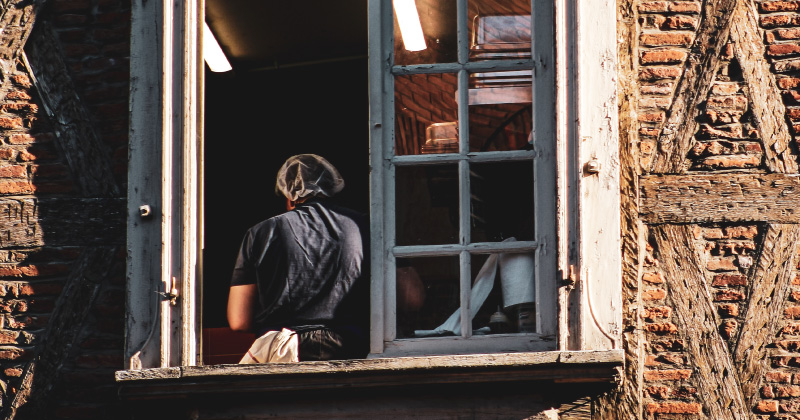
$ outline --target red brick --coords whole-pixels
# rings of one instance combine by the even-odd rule
[[[672,369],[670,370],[648,370],[644,372],[644,379],[648,381],[670,381],[683,380],[688,379],[691,375],[692,370],[684,369]]]
[[[0,330],[0,344],[16,344],[20,334],[18,331]]]
[[[774,44],[768,46],[766,50],[767,55],[775,57],[779,57],[796,54],[800,53],[800,45],[794,44]]]
[[[800,324],[794,323],[786,325],[781,329],[781,334],[792,335],[796,335],[800,334]]]
[[[59,295],[63,289],[63,284],[58,282],[45,282],[43,283],[24,283],[19,286],[19,296],[45,295]]]
[[[743,275],[737,274],[730,274],[726,273],[724,274],[719,274],[715,275],[712,282],[712,286],[747,286],[747,277]]]
[[[800,39],[800,28],[788,28],[786,29],[778,29],[772,32],[771,33],[777,38],[783,40],[789,40]]]
[[[729,319],[722,322],[719,329],[722,336],[727,339],[735,335],[738,328],[738,321],[731,319]]]
[[[639,122],[650,123],[660,123],[665,120],[665,116],[663,112],[656,112],[652,113],[642,113],[638,114],[637,118]]]
[[[654,289],[652,290],[646,290],[642,291],[642,300],[648,301],[665,299],[666,295],[666,291],[663,289]]]
[[[653,340],[650,344],[652,351],[657,352],[678,351],[682,351],[685,347],[685,342],[681,339],[662,339],[658,340]]]
[[[702,405],[698,403],[678,402],[661,402],[657,403],[647,403],[647,410],[649,414],[698,414],[702,412]]]
[[[24,370],[20,367],[10,367],[12,368],[8,368],[4,369],[3,373],[8,377],[18,377],[22,376]]]
[[[790,383],[792,375],[789,373],[778,371],[772,371],[765,374],[765,379],[770,382],[781,383]]]
[[[798,10],[798,2],[794,1],[765,1],[758,4],[760,12],[779,12],[794,11]]]
[[[775,394],[777,398],[783,398],[800,397],[800,386],[775,386]]]
[[[730,226],[724,228],[725,237],[733,239],[754,239],[758,234],[758,230],[757,226]]]
[[[660,32],[658,33],[648,33],[640,35],[640,42],[642,46],[652,47],[671,46],[689,47],[693,41],[694,34],[690,32]]]
[[[654,323],[646,324],[644,328],[646,331],[654,333],[660,335],[666,335],[673,334],[677,332],[677,326],[670,322],[666,322],[662,323]]]
[[[667,364],[674,365],[686,365],[686,360],[684,355],[677,353],[663,353],[665,354],[660,354],[654,357],[654,361]]]
[[[659,27],[664,30],[693,30],[697,28],[697,18],[689,16],[681,15],[676,15],[667,17],[663,24]]]
[[[766,385],[761,387],[760,392],[761,396],[764,398],[769,398],[767,399],[775,398],[774,389],[770,386]]]
[[[681,69],[677,67],[647,67],[649,68],[642,69],[639,73],[639,80],[644,81],[655,81],[663,79],[675,79],[681,75]]]
[[[35,329],[42,328],[47,325],[49,321],[49,317],[43,316],[18,315],[16,316],[10,316],[5,318],[7,327],[13,329]]]
[[[15,348],[5,348],[0,350],[0,360],[11,361],[16,360],[20,360],[25,359],[27,355],[25,349]]]
[[[36,191],[36,187],[29,182],[13,181],[0,181],[0,194],[27,194],[32,193]]]
[[[660,83],[658,84],[646,84],[640,86],[640,91],[642,95],[671,95],[673,87],[673,83]]]
[[[800,411],[800,401],[796,400],[792,400],[788,401],[784,401],[780,402],[779,406],[781,411],[791,413],[795,413]],[[796,420],[799,418],[796,416],[787,417],[781,417],[781,420]]]
[[[646,51],[642,53],[640,60],[641,64],[675,64],[680,63],[685,59],[687,55],[685,52],[677,50],[657,50],[655,51]]]
[[[800,319],[800,306],[789,306],[784,310],[784,314],[786,318],[793,319]]]
[[[771,413],[777,413],[778,409],[778,402],[774,400],[763,400],[758,402],[754,408],[754,412],[758,413],[766,414]]]
[[[719,304],[718,311],[722,317],[735,317],[739,315],[739,309],[738,304],[726,303],[724,304]]]
[[[717,302],[724,301],[741,301],[745,299],[745,294],[739,291],[733,290],[724,290],[717,292],[713,300]]]
[[[40,165],[31,165],[31,176],[35,179],[58,179],[66,177],[69,173],[69,169],[66,165],[60,164],[44,164]]]
[[[38,105],[29,103],[7,103],[0,106],[0,112],[8,113],[9,112],[21,114],[29,114],[38,112]]]
[[[706,268],[712,271],[730,271],[737,270],[738,268],[733,257],[723,257],[721,258],[712,258],[707,261]]]
[[[776,72],[789,72],[793,71],[800,70],[800,60],[795,59],[793,60],[780,61],[773,63],[773,67]]]
[[[27,167],[20,165],[8,165],[6,166],[0,166],[0,178],[27,178]]]
[[[800,16],[784,14],[778,15],[768,15],[760,17],[760,24],[765,28],[770,28],[792,26],[798,26],[800,23]]]
[[[688,1],[673,1],[668,4],[669,10],[670,12],[681,13],[699,13],[701,9],[699,4],[694,2]]]
[[[665,282],[663,275],[663,274],[656,272],[647,272],[643,274],[642,279],[644,281],[651,284],[661,284]]]
[[[21,86],[25,88],[29,88],[33,85],[32,84],[28,76],[24,74],[18,74],[11,77],[12,82],[19,86]]]
[[[644,309],[642,315],[644,319],[650,320],[654,320],[658,318],[668,318],[671,316],[672,308],[666,306],[657,307],[647,308]]]
[[[664,386],[651,386],[647,388],[646,387],[645,392],[653,398],[664,399],[668,398],[672,391],[671,388]]]
[[[0,117],[0,128],[5,129],[17,129],[23,127],[23,122],[22,118],[16,117]]]
[[[7,99],[5,100],[30,100],[32,99],[30,95],[25,91],[19,90],[15,90],[7,93],[5,98]]]

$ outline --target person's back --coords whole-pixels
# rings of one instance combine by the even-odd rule
[[[228,313],[232,328],[255,330],[260,335],[269,331],[280,331],[285,328],[298,333],[300,360],[320,360],[364,357],[367,351],[368,339],[368,272],[365,254],[367,242],[366,216],[331,203],[326,198],[341,189],[343,181],[319,188],[320,193],[307,194],[301,197],[294,194],[298,188],[304,191],[314,191],[314,181],[339,175],[326,160],[322,173],[313,165],[319,157],[314,156],[310,162],[301,160],[299,164],[311,165],[311,170],[303,172],[304,168],[284,170],[298,158],[314,155],[302,155],[289,159],[279,173],[278,189],[287,197],[289,211],[253,226],[246,234],[233,272]],[[248,321],[243,324],[235,320],[243,317]],[[281,186],[281,179],[290,181]]]

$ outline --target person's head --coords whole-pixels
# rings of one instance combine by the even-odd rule
[[[275,191],[285,196],[287,200],[287,207],[293,207],[293,203],[301,203],[313,197],[332,197],[344,188],[344,181],[335,167],[322,157],[312,154],[302,154],[289,157],[279,170],[276,183]]]

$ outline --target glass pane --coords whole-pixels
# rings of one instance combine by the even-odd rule
[[[479,308],[472,321],[473,334],[532,333],[536,331],[535,320],[534,257],[533,253],[505,253],[492,255],[472,255],[472,306]]]
[[[408,155],[458,152],[457,107],[456,97],[457,79],[456,74],[426,74],[407,76],[399,76],[395,78],[395,155]]]
[[[415,167],[396,167],[396,245],[424,245],[454,243],[458,243],[458,179],[457,164]]]
[[[472,330],[475,335],[488,334],[528,333],[536,332],[535,297],[533,278],[535,261],[532,253],[506,253],[494,255],[490,260],[490,255],[472,255],[472,297],[487,297],[483,301],[478,300],[472,302],[473,307],[480,306],[472,321]]]
[[[471,242],[496,242],[512,237],[520,241],[528,241],[534,239],[533,222],[533,169],[531,161],[514,162],[475,163],[470,166],[471,186]]]
[[[457,62],[457,49],[456,0],[393,0],[394,18],[394,65],[406,65]]]
[[[531,91],[530,84],[521,91],[527,94],[527,100],[521,103],[501,102],[476,106],[470,106],[469,111],[470,124],[469,147],[471,152],[522,150],[531,150],[532,110],[530,103]],[[470,98],[472,99],[474,91],[476,97],[491,95],[500,101],[513,99],[514,94],[509,92],[504,93],[499,91],[518,88],[485,88],[470,89]]]
[[[468,15],[470,26],[470,61],[500,60],[509,59],[531,59],[531,0],[511,0],[499,2],[492,0],[469,0]]]
[[[430,336],[453,335],[452,333],[442,332],[432,333],[439,327],[454,313],[458,310],[460,305],[459,280],[459,260],[458,256],[448,257],[403,258],[397,259],[396,291],[397,297],[397,338],[404,338]],[[456,320],[460,323],[460,317]]]

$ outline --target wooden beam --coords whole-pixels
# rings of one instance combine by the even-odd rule
[[[751,412],[742,392],[726,342],[719,334],[715,308],[705,280],[705,273],[701,257],[692,245],[694,241],[690,226],[660,225],[652,228],[663,273],[668,280],[669,299],[673,308],[677,326],[686,339],[686,347],[694,373],[691,378],[697,385],[698,393],[710,419],[750,419]]]
[[[737,367],[743,394],[748,406],[754,406],[763,376],[768,367],[767,346],[776,335],[796,268],[796,249],[800,235],[800,225],[777,225],[768,225],[760,250],[759,259],[749,276],[750,292],[747,307],[742,316],[743,323],[733,348],[733,362]]]
[[[672,223],[747,222],[760,221],[778,223],[800,223],[800,209],[797,204],[800,200],[800,177],[780,174],[742,174],[723,173],[715,174],[642,176],[640,184],[640,214],[644,222],[649,224]]]
[[[45,2],[45,0],[36,0],[27,2],[19,2],[3,1],[0,5],[2,8],[2,15],[0,18],[0,43],[3,47],[0,50],[0,60],[6,61],[5,65],[13,66],[15,59],[19,57],[26,42],[33,28],[37,13],[41,7]]]
[[[733,15],[730,35],[734,45],[734,52],[742,70],[743,77],[748,88],[747,93],[755,122],[764,145],[765,161],[771,172],[786,173],[794,173],[798,172],[797,156],[793,154],[789,146],[792,138],[785,120],[785,107],[774,77],[770,70],[770,65],[764,58],[764,43],[758,25],[758,15],[751,1],[739,1]]]
[[[34,84],[41,98],[42,104],[49,117],[58,140],[56,144],[68,163],[72,177],[76,182],[83,196],[120,196],[120,190],[115,181],[108,151],[95,130],[96,124],[79,97],[65,63],[58,38],[51,26],[45,22],[39,22],[26,47],[30,73],[34,76]]]
[[[685,64],[683,75],[678,83],[675,96],[667,114],[667,118],[658,140],[658,151],[653,162],[652,173],[681,173],[687,170],[686,156],[691,146],[693,137],[697,129],[696,117],[699,105],[706,99],[718,66],[722,49],[728,41],[732,14],[737,0],[706,1],[701,24]]]

